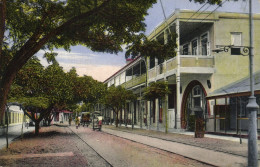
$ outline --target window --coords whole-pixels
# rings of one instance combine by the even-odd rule
[[[124,71],[120,76],[120,84],[124,83],[125,81],[125,77],[126,73]]]
[[[207,33],[201,36],[201,54],[204,55],[208,55],[208,34]]]
[[[115,86],[117,86],[121,83],[119,82],[120,80],[118,75],[115,79]]]
[[[164,45],[165,43],[164,37],[164,33],[163,33],[159,35],[156,39],[161,45]]]
[[[141,75],[146,73],[146,65],[144,61],[146,61],[144,60],[142,61],[141,62]]]
[[[154,67],[155,65],[155,58],[154,57],[150,57],[149,64],[150,62],[150,68],[149,66],[150,69]]]
[[[197,55],[198,42],[196,38],[195,40],[192,41],[192,55]]]
[[[139,76],[141,71],[140,70],[140,62],[138,62],[138,63],[134,65],[133,70],[133,76],[137,76],[135,77]]]
[[[195,86],[193,89],[193,106],[196,107],[201,107],[201,90],[200,86]]]
[[[188,44],[184,44],[186,45],[183,45],[183,55],[188,55],[189,53],[189,47],[188,49],[189,45]]]
[[[242,117],[246,117],[246,109],[247,111],[246,107],[248,103],[248,97],[242,96],[244,97],[239,97],[237,102],[239,103],[237,105],[238,109],[238,116]]]
[[[242,46],[242,33],[240,32],[231,32],[231,45],[238,46]]]
[[[128,68],[130,69],[126,70],[126,82],[132,79],[132,72],[133,72],[132,68]]]
[[[168,96],[168,108],[171,109],[175,108],[175,99],[176,95],[175,88],[176,90],[175,85],[168,85],[170,92]]]
[[[163,63],[164,61],[164,59],[162,58],[158,58],[158,65]]]

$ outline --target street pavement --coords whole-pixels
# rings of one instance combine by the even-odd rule
[[[16,138],[21,136],[21,134],[22,124],[18,124],[18,125],[9,126],[8,131],[8,142],[9,144],[13,142],[12,141]],[[0,138],[0,149],[4,148],[5,146],[6,148],[6,136],[5,134],[6,128],[0,127],[1,132],[5,132],[3,133],[1,133]],[[31,132],[36,128],[33,126],[29,126],[28,129],[24,126],[23,129],[23,133]]]
[[[141,164],[148,160],[135,159],[140,155],[144,158],[149,157],[148,151],[151,157],[155,157],[153,162],[156,163],[158,159],[156,159],[157,155],[167,154],[165,152],[161,153],[159,150],[156,154],[149,150],[152,148],[170,153],[166,156],[170,157],[172,153],[179,155],[183,158],[188,158],[188,160],[195,160],[197,164],[199,162],[210,165],[219,166],[247,166],[247,143],[243,141],[242,145],[238,142],[237,138],[217,136],[213,135],[207,135],[203,138],[194,138],[191,132],[168,133],[168,134],[161,132],[150,130],[139,129],[137,128],[134,129],[122,127],[109,126],[105,125],[102,129],[102,132],[96,133],[96,131],[92,131],[91,127],[81,127],[77,130],[74,125],[70,127],[81,139],[83,141],[87,143],[97,151],[97,153],[106,158],[114,166],[122,166],[119,164],[124,164],[124,166],[135,166],[136,162]],[[9,131],[10,141],[17,137],[21,134],[21,124]],[[5,147],[6,142],[5,135],[0,135],[0,148]],[[24,128],[24,133],[35,130],[33,126],[28,129]],[[133,143],[142,144],[138,146],[134,145]],[[123,149],[129,150],[128,151],[120,152]],[[67,126],[65,123],[59,126]],[[119,137],[125,141],[120,140],[116,137]],[[164,161],[171,161],[169,158]],[[107,133],[113,137],[108,137]],[[259,146],[259,140],[258,142],[258,148]]]
[[[123,139],[123,138],[108,134],[103,131],[93,131],[91,127],[80,127],[76,130],[75,126],[70,126],[69,128],[98,153],[102,157],[113,166],[116,167],[159,167],[157,166],[164,167],[204,167],[213,166],[179,155],[175,154],[159,149],[152,147],[136,142],[131,141],[127,139]]]
[[[238,166],[246,166],[247,161],[246,157],[239,156],[221,152],[216,151],[198,147],[184,144],[170,141],[168,141],[156,138],[153,138],[136,134],[119,131],[104,128],[103,131],[110,134],[130,140],[140,143],[167,151],[187,157],[196,160],[210,164],[216,166],[230,166],[234,167]]]
[[[186,135],[185,132],[175,133],[170,133],[166,134],[162,132],[140,129],[136,128],[133,130],[124,126],[116,128],[113,126],[104,126],[103,131],[110,134],[144,144],[184,156],[193,159],[210,164],[217,166],[246,166],[247,162],[247,141],[240,144],[238,138],[232,137],[227,137],[211,135],[205,135],[208,137],[200,138],[194,138],[189,131]],[[258,140],[258,149],[260,146]]]

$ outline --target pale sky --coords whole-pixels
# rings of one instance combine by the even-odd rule
[[[104,81],[125,65],[125,58],[124,53],[118,53],[118,55],[114,55],[107,53],[93,52],[85,47],[81,46],[75,46],[71,48],[71,52],[67,52],[62,49],[55,50],[58,54],[57,59],[60,65],[63,66],[64,70],[67,71],[74,67],[76,68],[77,72],[80,76],[86,75],[91,76],[95,79],[99,81]],[[184,9],[188,9],[197,10],[204,4],[193,3],[188,0],[162,0],[163,6],[167,17],[174,12],[174,10],[178,8],[183,10]],[[148,10],[149,15],[146,18],[145,23],[147,24],[146,31],[147,35],[161,23],[163,22],[164,18],[162,8],[159,0],[158,3]],[[231,0],[224,3],[222,7],[219,8],[215,11],[238,12],[248,13],[248,0],[239,0],[235,3],[234,0]],[[253,0],[253,13],[260,13],[260,0]],[[206,5],[199,11],[213,11],[218,6],[212,6]],[[43,65],[47,66],[47,62],[42,58],[44,51],[41,51],[36,54],[40,59]]]

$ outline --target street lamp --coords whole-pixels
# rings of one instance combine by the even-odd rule
[[[255,81],[253,71],[254,64],[253,45],[253,27],[252,6],[252,0],[249,0],[249,47],[244,47],[240,47],[240,55],[244,56],[249,55],[249,65],[250,83],[250,87],[251,95],[249,98],[249,102],[246,107],[248,112],[249,117],[248,132],[248,166],[251,167],[257,167],[258,165],[258,154],[257,133],[257,111],[259,110],[259,106],[256,102],[256,98],[254,95],[254,83]],[[222,46],[222,48],[218,48],[212,51],[218,53],[223,51],[227,52],[230,48],[232,53],[232,51],[233,46],[231,45],[229,46]],[[241,49],[242,48],[242,51],[245,53],[241,53]]]
[[[254,84],[255,80],[254,79],[253,68],[254,62],[253,57],[254,59],[253,50],[253,26],[252,7],[252,0],[249,0],[249,36],[250,44],[249,55],[250,79],[250,85],[251,95],[249,98],[249,102],[247,106],[247,110],[249,114],[249,121],[248,136],[249,134],[248,143],[248,166],[257,167],[258,165],[258,153],[257,134],[257,112],[259,108],[258,104],[256,102],[256,98],[254,95]]]

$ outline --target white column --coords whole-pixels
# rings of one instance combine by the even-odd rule
[[[176,93],[177,101],[177,105],[176,109],[178,109],[174,112],[177,112],[177,118],[174,119],[177,121],[177,124],[176,128],[179,129],[181,128],[181,122],[180,118],[181,112],[181,96],[180,92],[181,88],[180,77],[180,66],[181,68],[180,59],[180,23],[179,19],[177,19],[176,24],[176,30],[177,36],[178,36],[176,40],[177,46],[177,65],[176,82],[177,89]]]
[[[159,101],[157,98],[155,101],[155,110],[156,108],[155,113],[155,123],[158,131],[159,129]]]
[[[165,127],[165,132],[168,133],[169,125],[169,120],[168,122],[169,118],[168,120],[169,115],[168,110],[168,95],[169,94],[165,95],[164,107],[163,111],[164,109],[164,113]]]
[[[149,101],[147,101],[147,124],[150,130],[151,128],[151,123],[150,118],[151,114],[149,113],[151,113],[151,109],[150,106],[151,102]]]

